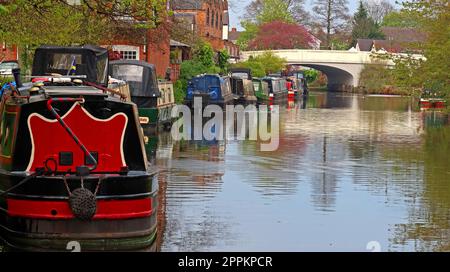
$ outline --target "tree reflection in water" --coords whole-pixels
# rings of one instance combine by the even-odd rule
[[[403,245],[411,243],[416,251],[450,251],[450,192],[449,188],[450,176],[450,129],[449,122],[450,116],[442,115],[435,112],[424,114],[425,130],[424,141],[422,145],[424,171],[423,180],[423,188],[415,204],[410,209],[409,214],[408,223],[404,224],[397,224],[395,231],[396,235],[393,242]],[[408,160],[416,154],[405,154],[404,160]]]

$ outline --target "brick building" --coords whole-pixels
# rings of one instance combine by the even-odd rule
[[[228,0],[171,0],[171,8],[174,12],[174,16],[190,24],[188,27],[195,35],[201,37],[211,44],[215,51],[220,51],[224,49],[228,50],[232,58],[239,58],[239,51],[237,46],[228,40],[229,23],[228,6]]]
[[[109,48],[117,54],[121,59],[142,60],[155,65],[157,74],[160,77],[164,77],[169,66],[170,60],[170,38],[165,29],[150,29],[148,30],[142,30],[138,31],[134,30],[134,33],[125,31],[123,35],[117,36],[114,40],[104,43],[104,46]]]
[[[0,45],[0,62],[5,61],[18,61],[19,57],[19,54],[18,49],[16,45],[10,45],[4,42],[1,42]]]

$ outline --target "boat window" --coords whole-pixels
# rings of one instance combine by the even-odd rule
[[[269,90],[269,86],[267,82],[262,82],[262,89],[264,94],[268,95],[270,91]]]
[[[236,77],[244,79],[248,79],[248,75],[247,73],[239,72],[234,72],[236,73],[232,73],[232,77]]]
[[[254,87],[256,91],[259,91],[260,85],[260,83],[258,82],[253,82]]]
[[[229,78],[225,78],[223,81],[222,88],[223,95],[228,94],[232,93],[231,92],[231,87],[230,80]]]
[[[143,75],[144,67],[140,66],[132,65],[113,65],[112,68],[112,73],[113,77],[122,80],[126,81],[129,85],[130,87],[130,91],[132,96],[139,94],[143,86]]]
[[[57,73],[65,75],[75,74],[77,65],[83,64],[82,59],[82,55],[80,54],[72,54],[56,53],[50,55],[48,64],[47,69],[46,69],[48,73]]]
[[[251,95],[255,94],[253,92],[253,85],[251,81],[249,80],[243,80],[244,88],[244,94],[247,95]]]
[[[107,81],[108,71],[107,72],[108,64],[108,58],[103,58],[97,61],[97,82],[104,83],[108,82]]]

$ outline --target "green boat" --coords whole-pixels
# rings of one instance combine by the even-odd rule
[[[156,77],[156,71],[155,66],[144,61],[130,60],[118,60],[110,62],[110,74],[112,78],[125,81],[129,86],[132,101],[138,106],[139,117],[140,125],[145,129],[157,130],[161,127],[170,128],[174,120],[171,116],[171,112],[175,104],[173,89],[173,83],[166,81],[158,81]]]
[[[268,83],[261,79],[257,78],[253,78],[253,83],[255,90],[255,94],[257,98],[258,102],[265,102],[269,101],[269,87]]]

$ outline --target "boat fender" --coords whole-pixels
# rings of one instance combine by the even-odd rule
[[[81,187],[76,189],[72,191],[69,197],[69,201],[70,207],[75,217],[81,220],[86,221],[91,220],[94,216],[96,212],[97,208],[97,204],[96,197],[91,191],[85,188]]]

